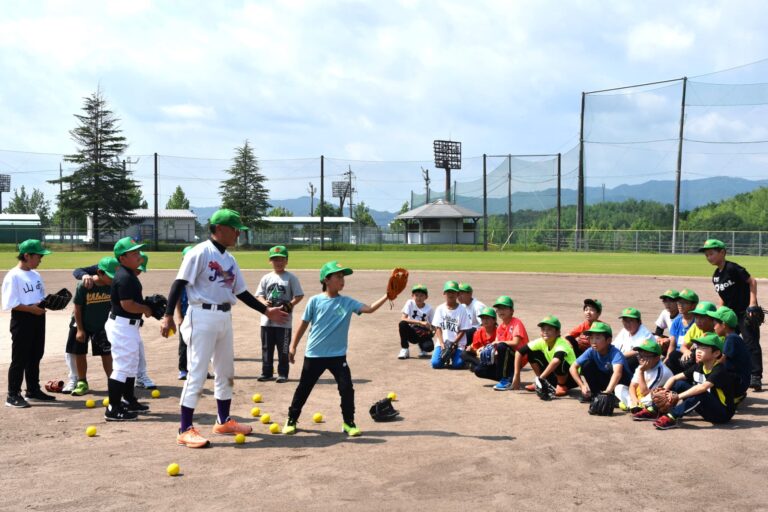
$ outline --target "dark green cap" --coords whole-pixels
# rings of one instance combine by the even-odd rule
[[[712,312],[708,312],[707,315],[722,323],[723,323],[732,329],[735,329],[738,325],[738,317],[732,309],[725,306],[720,306],[716,311]]]
[[[594,333],[599,334],[605,334],[612,337],[612,331],[611,327],[607,324],[603,322],[593,322],[589,329],[584,331],[585,334],[590,334]]]
[[[486,306],[481,311],[478,315],[478,317],[486,316],[489,317],[496,319],[497,315],[494,309]]]
[[[269,258],[270,260],[276,257],[281,257],[288,258],[288,251],[286,247],[282,245],[278,245],[273,247],[269,249]]]
[[[133,238],[129,237],[124,237],[116,242],[114,246],[114,254],[116,258],[118,258],[126,253],[143,248],[147,244],[140,244],[136,242]]]
[[[726,250],[726,245],[722,241],[715,239],[709,239],[704,242],[703,246],[699,250],[699,252],[703,252],[710,249]]]
[[[507,307],[513,309],[514,309],[514,303],[512,299],[508,296],[506,296],[502,295],[497,298],[493,305],[494,307],[498,306]]]
[[[147,272],[147,267],[149,260],[149,256],[145,253],[143,251],[139,251],[142,258],[142,264],[137,268],[143,272]]]
[[[455,281],[446,281],[443,288],[443,292],[449,292],[447,291],[458,292],[459,290],[459,284]]]
[[[602,303],[597,299],[592,299],[588,298],[584,300],[584,307],[589,306],[590,306],[594,307],[597,311],[601,313],[603,308]]]
[[[661,347],[654,339],[648,338],[634,348],[637,350],[640,350],[658,355],[661,355],[662,350]]]
[[[698,345],[703,345],[712,347],[717,349],[722,352],[724,344],[723,340],[717,334],[713,333],[707,333],[702,336],[691,340]]]
[[[19,244],[19,254],[33,254],[46,255],[51,254],[51,250],[44,249],[40,240],[34,239],[29,239]]]
[[[699,299],[698,295],[693,291],[686,288],[679,292],[678,300],[685,300],[692,303],[698,303]]]
[[[558,318],[552,315],[549,315],[543,319],[538,323],[538,327],[545,325],[551,326],[559,330],[561,329],[561,323]]]
[[[339,272],[343,272],[344,275],[349,275],[353,273],[352,268],[344,267],[335,260],[328,262],[324,264],[320,271],[320,281],[322,284],[328,275]]]
[[[663,294],[658,297],[661,299],[668,298],[673,300],[677,300],[679,297],[679,293],[677,290],[671,289],[667,289]]]
[[[641,320],[641,314],[636,308],[630,307],[626,307],[628,308],[623,309],[619,317],[620,318],[631,318]]]
[[[426,286],[422,284],[417,284],[412,287],[412,293],[421,292],[428,295],[428,290]]]
[[[474,291],[473,290],[472,286],[468,283],[460,283],[458,287],[458,291],[461,292],[466,292],[471,293]]]
[[[221,209],[214,212],[214,213],[209,220],[209,225],[224,225],[243,231],[248,230],[248,227],[242,224],[241,217],[239,213],[233,210],[227,209]]]
[[[108,277],[113,278],[118,267],[119,267],[119,263],[117,259],[110,256],[108,256],[101,259],[98,264],[98,269],[103,271]]]
[[[717,311],[717,307],[712,302],[704,301],[700,301],[695,308],[691,313],[695,315],[705,316],[709,316],[708,313]]]

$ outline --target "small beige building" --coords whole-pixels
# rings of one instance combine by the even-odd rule
[[[477,223],[482,215],[467,208],[446,202],[442,198],[421,206],[397,216],[396,219],[406,221],[406,244],[475,244],[477,240]]]
[[[159,209],[158,214],[158,240],[163,242],[184,243],[194,242],[196,238],[195,227],[196,216],[191,210],[177,209]],[[101,242],[114,242],[124,237],[129,236],[137,240],[154,240],[154,209],[138,209],[131,212],[132,218],[130,225],[123,229],[114,233],[100,232],[100,238]],[[89,241],[93,241],[93,227],[92,216],[87,217],[87,237]]]

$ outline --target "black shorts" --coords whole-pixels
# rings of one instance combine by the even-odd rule
[[[106,332],[103,330],[96,332],[86,332],[85,342],[80,343],[76,339],[77,330],[75,326],[71,326],[69,332],[66,348],[66,353],[78,355],[86,355],[88,352],[88,343],[90,339],[92,350],[92,355],[96,356],[111,355],[111,344],[107,338]]]

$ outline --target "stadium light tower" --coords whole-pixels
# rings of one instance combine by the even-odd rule
[[[10,175],[0,174],[0,212],[2,212],[2,192],[10,192],[10,185],[11,177]]]
[[[435,167],[445,169],[446,175],[445,198],[446,202],[451,202],[451,169],[461,169],[461,142],[438,140],[434,140],[434,151]]]

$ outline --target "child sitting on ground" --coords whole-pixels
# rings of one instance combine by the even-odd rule
[[[668,289],[659,297],[663,303],[664,308],[660,313],[655,323],[655,336],[662,349],[663,354],[667,353],[670,338],[663,333],[671,327],[672,322],[677,316],[679,312],[677,305],[677,300],[679,296],[679,291],[672,289]]]
[[[520,389],[520,372],[523,367],[526,356],[534,373],[539,379],[545,379],[555,386],[555,396],[559,397],[567,395],[568,389],[578,386],[569,373],[570,366],[574,364],[576,357],[571,344],[560,336],[561,332],[561,322],[555,317],[551,315],[541,320],[537,325],[541,330],[541,338],[521,347],[516,351],[515,358],[514,378],[512,384],[513,389]],[[535,384],[528,384],[525,389],[529,391],[536,391]]]
[[[500,381],[493,388],[497,391],[503,391],[511,389],[514,370],[515,352],[527,344],[529,340],[526,330],[521,320],[514,316],[514,301],[508,296],[499,296],[494,303],[493,307],[495,308],[499,324],[496,331],[496,339],[487,350],[492,350],[493,358],[489,364],[483,364],[474,371],[479,378],[487,378]],[[527,362],[527,355],[524,360]]]
[[[485,359],[486,364],[490,362],[493,356],[494,349],[490,346],[488,350],[483,350],[496,340],[497,320],[497,316],[495,310],[489,307],[484,307],[482,311],[478,314],[481,322],[480,328],[475,331],[471,345],[468,345],[462,353],[462,358],[465,364],[473,371],[482,364],[480,357],[481,353]]]
[[[615,393],[620,400],[620,409],[631,412],[634,420],[656,419],[657,415],[653,408],[650,390],[658,387],[662,387],[673,374],[664,364],[661,360],[661,347],[654,339],[646,339],[636,348],[639,365],[635,371],[629,386],[621,384],[617,385]]]
[[[458,369],[464,368],[461,354],[467,342],[465,334],[471,326],[469,316],[466,309],[459,304],[457,298],[459,284],[455,281],[447,281],[444,285],[443,294],[445,298],[445,302],[437,307],[432,323],[435,328],[435,337],[437,343],[432,355],[431,364],[433,369],[439,369],[447,367]]]
[[[428,296],[428,288],[422,284],[418,284],[412,287],[412,298],[407,301],[402,310],[402,318],[398,325],[401,349],[397,359],[406,359],[410,358],[409,344],[418,344],[420,349],[419,358],[429,357],[429,353],[434,349],[432,320],[434,316],[434,311],[430,305],[426,303]]]
[[[727,370],[737,376],[735,401],[737,405],[746,397],[746,393],[750,386],[752,366],[750,353],[743,339],[735,330],[738,326],[738,317],[734,311],[723,305],[714,312],[710,312],[709,316],[714,319],[714,330],[717,335],[724,339],[721,361],[725,366]]]
[[[610,326],[602,322],[594,322],[590,328],[584,332],[589,338],[591,347],[579,356],[569,370],[572,377],[581,389],[582,394],[581,401],[588,404],[596,394],[601,393],[612,395],[617,385],[622,384],[629,385],[631,378],[631,372],[623,355],[618,349],[611,344],[612,336],[612,330]]]
[[[592,323],[598,321],[603,309],[602,303],[598,300],[588,298],[583,300],[583,312],[585,321],[577,326],[565,337],[572,345],[574,352],[577,356],[581,354],[591,346],[585,331],[591,327]]]
[[[623,327],[617,336],[613,338],[612,344],[623,353],[632,372],[636,369],[639,364],[635,347],[648,339],[655,339],[653,335],[642,323],[641,314],[636,308],[628,307],[623,310],[619,318],[622,322]]]

